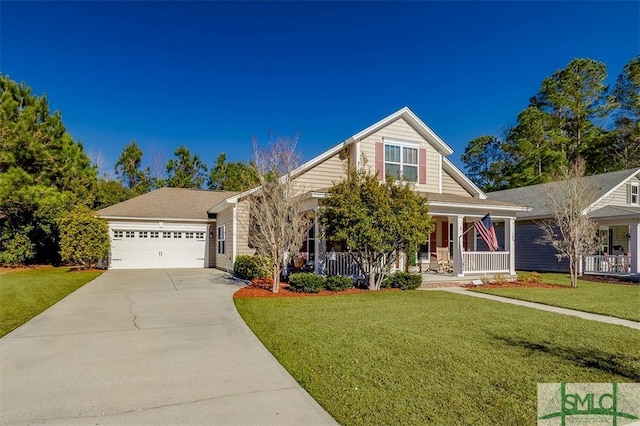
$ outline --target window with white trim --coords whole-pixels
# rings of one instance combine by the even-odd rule
[[[135,232],[133,231],[125,231],[125,237],[128,238],[134,238],[135,236]]]
[[[385,175],[390,175],[395,179],[396,179],[408,182],[417,182],[418,178],[418,148],[411,146],[391,144],[384,144],[384,153]]]
[[[217,227],[217,254],[220,254],[224,255],[226,251],[226,230],[225,225],[222,225]]]
[[[192,232],[185,232],[185,238],[188,239],[193,239],[194,237],[194,233]]]
[[[204,240],[205,233],[203,232],[196,232],[196,239],[203,240]]]
[[[634,182],[630,184],[630,195],[629,199],[631,205],[639,205],[640,203],[640,184]]]
[[[114,238],[123,238],[124,232],[125,231],[117,230],[113,230]]]
[[[142,238],[147,238],[148,236],[148,232],[146,231],[139,231],[139,237]]]
[[[150,238],[159,238],[159,232],[157,231],[151,231],[150,234]]]

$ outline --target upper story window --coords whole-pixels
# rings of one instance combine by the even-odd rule
[[[636,183],[631,183],[630,188],[630,196],[629,198],[630,204],[635,205],[639,205],[640,203],[640,184]]]
[[[396,179],[408,182],[417,182],[418,178],[418,148],[416,147],[392,144],[385,144],[384,149],[385,171],[385,175],[390,175]]]

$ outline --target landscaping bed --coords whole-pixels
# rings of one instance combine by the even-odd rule
[[[322,297],[339,295],[368,293],[371,290],[356,288],[352,288],[341,291],[336,291],[322,290],[317,293],[310,293],[296,292],[289,290],[289,283],[283,282],[280,283],[280,288],[278,293],[273,293],[271,290],[271,281],[267,280],[258,280],[243,288],[235,292],[233,298],[289,298],[312,297]],[[398,289],[383,289],[379,291],[401,291]]]

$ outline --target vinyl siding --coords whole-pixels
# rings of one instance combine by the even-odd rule
[[[236,255],[252,255],[255,253],[255,249],[249,247],[248,240],[248,228],[247,224],[249,223],[249,202],[245,200],[239,202],[236,213],[237,222],[236,239]]]
[[[537,244],[535,241],[542,237],[543,233],[537,224],[531,221],[523,221],[521,222],[516,222],[516,236],[515,240],[516,252],[516,269],[530,271],[542,271],[565,272],[569,271],[568,261],[565,257],[559,262],[554,248],[548,245]]]
[[[449,194],[463,196],[467,196],[471,197],[474,196],[470,193],[461,185],[447,172],[444,169],[442,172],[442,194]]]
[[[630,183],[634,182],[640,184],[640,178],[637,176],[635,176],[626,183],[618,188],[612,193],[606,197],[603,198],[597,203],[596,208],[603,207],[607,205],[620,206],[628,206],[628,194]]]
[[[301,191],[305,192],[328,188],[332,186],[334,182],[339,181],[345,174],[345,168],[347,164],[346,158],[343,160],[340,159],[340,154],[337,154],[332,157],[317,165],[296,178],[294,181]]]
[[[418,143],[420,148],[426,149],[426,184],[416,184],[416,190],[428,192],[439,192],[440,166],[439,158],[441,154],[428,142],[408,123],[402,117],[395,121],[384,128],[378,131],[359,142],[360,146],[360,152],[366,156],[367,164],[375,172],[375,159],[376,161],[375,149],[376,143],[383,143],[383,138],[390,138],[410,142],[414,142]]]
[[[215,232],[214,240],[212,241],[213,245],[211,249],[215,251],[215,267],[218,269],[227,270],[227,268],[232,269],[233,266],[231,261],[232,251],[232,229],[233,209],[231,205],[229,207],[217,215],[214,232]],[[225,225],[226,240],[225,247],[225,254],[223,255],[217,254],[217,242],[218,244],[217,235],[217,231],[218,227],[224,225]]]

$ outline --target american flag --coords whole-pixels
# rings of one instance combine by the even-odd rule
[[[494,226],[489,213],[479,221],[475,222],[474,226],[476,230],[481,237],[487,245],[491,252],[498,250],[499,247],[496,235]]]

